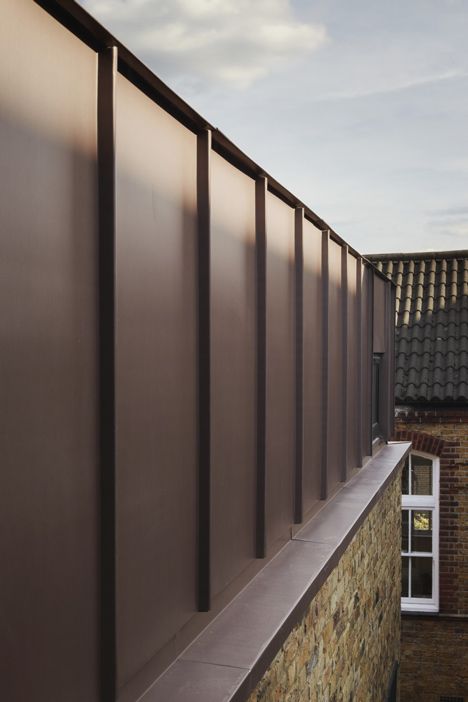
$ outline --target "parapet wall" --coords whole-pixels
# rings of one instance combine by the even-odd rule
[[[361,526],[338,563],[312,601],[303,618],[290,634],[254,691],[247,702],[374,702],[386,700],[394,666],[400,657],[400,500],[400,470]]]

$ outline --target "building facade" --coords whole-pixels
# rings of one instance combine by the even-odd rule
[[[395,438],[412,442],[412,454],[403,485],[403,544],[401,698],[403,702],[454,700],[468,700],[468,251],[369,256],[396,284],[396,413]]]
[[[393,284],[310,209],[191,108],[72,0],[2,0],[0,30],[0,147],[3,185],[0,189],[1,487],[0,668],[1,699],[13,702],[244,702],[278,688],[277,700],[353,700],[372,702],[388,693],[394,700],[399,651],[398,582],[399,474],[409,443],[393,444]]]

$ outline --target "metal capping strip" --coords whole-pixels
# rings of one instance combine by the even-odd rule
[[[322,350],[321,359],[322,365],[321,402],[321,485],[320,496],[322,500],[326,499],[328,494],[328,413],[329,403],[328,399],[329,391],[329,314],[329,241],[330,237],[328,231],[323,231],[322,236],[322,326],[321,332],[322,336]]]
[[[269,190],[291,206],[304,208],[304,217],[321,230],[327,230],[332,240],[341,245],[347,245],[342,237],[311,209],[304,204],[292,193],[256,163],[219,130],[212,125],[154,74],[150,69],[81,6],[74,0],[33,0],[90,47],[98,52],[112,46],[118,49],[118,71],[150,98],[192,131],[197,134],[206,129],[212,131],[212,148],[238,168],[255,179],[261,176],[267,177]],[[385,274],[377,269],[373,262],[363,257],[352,247],[348,245],[349,253],[358,259],[362,258],[376,273],[380,277],[389,280]]]
[[[209,611],[211,602],[211,439],[210,433],[211,425],[210,380],[210,259],[210,177],[211,131],[206,129],[197,136],[197,201],[198,233],[198,605],[199,611]]]
[[[324,506],[278,554],[220,614],[184,652],[181,656],[140,698],[139,702],[215,702],[243,702],[252,691],[294,627],[301,619],[313,598],[335,567],[357,531],[388,486],[412,446],[409,442],[396,442],[385,446],[337,493]]]
[[[267,181],[265,177],[261,177],[256,181],[255,200],[256,256],[256,340],[257,378],[256,417],[257,429],[256,434],[257,448],[256,522],[256,558],[264,558],[266,554],[266,203]]]
[[[294,503],[294,522],[299,525],[303,520],[303,437],[304,433],[303,420],[303,382],[304,378],[303,359],[304,354],[303,345],[303,233],[304,209],[300,207],[295,210],[295,386],[295,480]]]
[[[115,159],[115,91],[117,67],[117,47],[109,47],[98,54],[98,208],[99,230],[99,403],[101,487],[100,492],[101,520],[100,532],[101,570],[100,583],[101,697],[104,702],[114,702],[116,690],[116,536],[116,489],[115,410],[115,244],[116,230]]]
[[[344,483],[348,478],[348,452],[349,436],[347,416],[348,414],[348,398],[349,386],[348,377],[349,365],[348,332],[349,299],[348,288],[348,246],[343,246],[341,252],[341,281],[342,313],[342,347],[341,351],[342,371],[342,379],[341,416],[343,434],[341,464],[341,479]]]
[[[357,341],[357,395],[356,399],[357,409],[357,439],[356,446],[357,450],[356,463],[357,467],[361,468],[363,459],[362,414],[362,403],[363,399],[362,384],[362,261],[358,258],[356,269],[356,287],[357,309],[357,326],[358,330]]]

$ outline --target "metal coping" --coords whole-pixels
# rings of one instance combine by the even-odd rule
[[[321,218],[248,156],[217,128],[213,126],[161,80],[139,59],[81,6],[74,0],[33,0],[95,51],[114,46],[118,49],[118,71],[140,89],[151,99],[195,133],[208,129],[212,131],[212,149],[253,179],[264,175],[268,180],[268,190],[294,208],[304,208],[304,217],[320,230],[328,230],[332,239],[341,246],[346,245],[350,254],[357,258],[361,258],[377,275],[393,285],[385,275],[377,269],[374,263],[354,249]]]

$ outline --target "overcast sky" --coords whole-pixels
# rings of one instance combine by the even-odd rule
[[[82,0],[82,4],[155,72],[165,82],[325,220],[360,252],[410,251],[468,248],[468,0]]]

